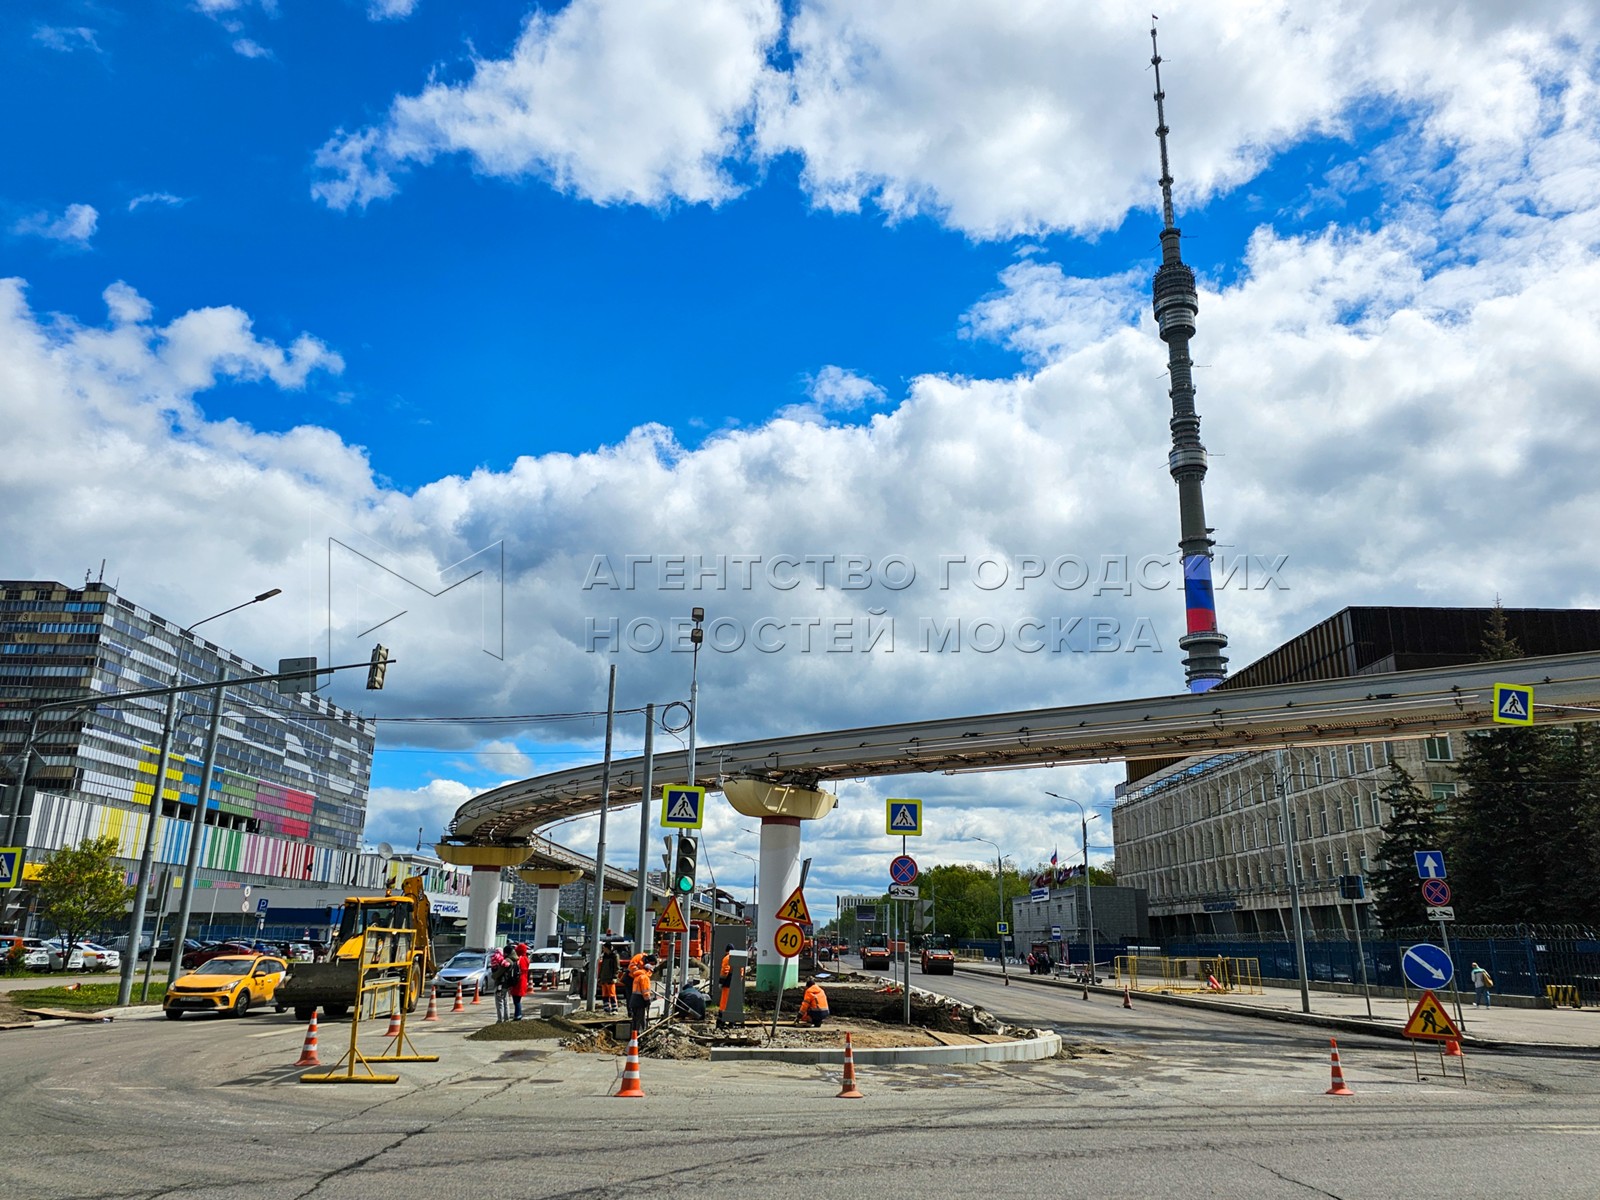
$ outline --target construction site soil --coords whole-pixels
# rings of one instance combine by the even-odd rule
[[[846,1031],[856,1048],[891,1048],[962,1045],[1032,1037],[1035,1031],[1005,1025],[983,1009],[913,987],[911,994],[911,1024],[904,1024],[904,997],[898,987],[886,987],[880,980],[860,975],[827,980],[830,1017],[822,1028],[800,1027],[793,1022],[800,1003],[800,989],[785,991],[774,1030],[771,999],[760,995],[747,996],[745,1025],[734,1028],[718,1028],[713,1011],[705,1022],[659,1021],[648,1027],[640,1037],[640,1054],[645,1057],[679,1059],[708,1058],[712,1046],[756,1046],[790,1048],[842,1047]],[[579,1052],[617,1054],[627,1047],[626,1019],[621,1016],[581,1012],[569,1016],[506,1022],[486,1027],[470,1035],[473,1040],[508,1041],[558,1039],[563,1047]]]

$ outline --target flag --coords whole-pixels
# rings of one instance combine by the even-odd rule
[[[1051,860],[1050,860],[1052,867],[1058,866],[1058,850],[1053,850]]]

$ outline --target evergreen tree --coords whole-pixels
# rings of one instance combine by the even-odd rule
[[[1414,852],[1440,849],[1440,830],[1433,802],[1423,794],[1413,777],[1397,761],[1389,765],[1389,777],[1379,793],[1381,801],[1390,807],[1392,815],[1377,850],[1377,860],[1369,873],[1377,919],[1386,931],[1422,925],[1426,920],[1426,907],[1422,902]]]

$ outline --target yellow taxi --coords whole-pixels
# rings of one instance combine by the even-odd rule
[[[163,1004],[166,1017],[172,1020],[180,1019],[186,1012],[219,1014],[242,1017],[255,1005],[272,1001],[287,968],[284,959],[263,955],[238,955],[212,958],[178,979],[166,992]]]

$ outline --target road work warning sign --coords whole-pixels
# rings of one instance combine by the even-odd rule
[[[800,888],[796,888],[778,910],[777,919],[781,922],[793,922],[802,925],[811,925],[812,920],[807,903]]]
[[[1432,991],[1424,991],[1402,1032],[1406,1037],[1433,1040],[1454,1040],[1460,1037],[1460,1032]]]

